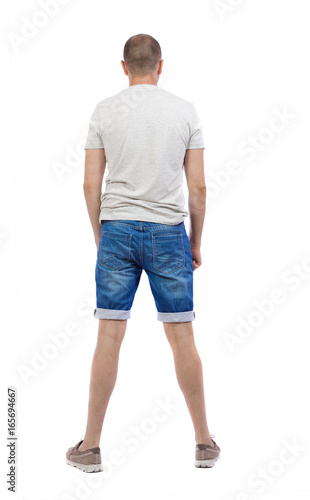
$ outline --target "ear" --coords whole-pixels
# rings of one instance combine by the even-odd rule
[[[123,70],[126,76],[128,76],[128,72],[126,66],[125,61],[121,60],[121,64],[123,68]]]

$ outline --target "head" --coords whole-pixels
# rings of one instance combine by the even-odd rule
[[[123,56],[124,60],[121,61],[124,72],[129,78],[129,86],[144,83],[156,85],[162,70],[163,61],[161,58],[161,48],[158,42],[152,36],[145,34],[139,34],[133,36],[127,40],[124,47]]]

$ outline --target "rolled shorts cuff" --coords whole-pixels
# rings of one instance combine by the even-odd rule
[[[96,318],[103,319],[112,319],[121,320],[128,319],[131,317],[130,310],[118,310],[99,308],[95,308],[94,311],[94,315]]]
[[[157,312],[157,318],[159,321],[166,322],[186,322],[193,321],[195,318],[195,312],[193,311],[186,311],[182,312],[166,313],[161,312]]]

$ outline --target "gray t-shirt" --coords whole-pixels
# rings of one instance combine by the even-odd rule
[[[180,224],[189,214],[184,207],[185,201],[183,187],[183,165],[186,149],[205,148],[200,119],[193,103],[152,84],[139,84],[127,87],[116,94],[100,101],[96,106],[91,116],[85,149],[104,148],[107,162],[108,174],[106,178],[105,192],[101,194],[101,200],[99,221],[106,219],[138,220],[173,225]]]

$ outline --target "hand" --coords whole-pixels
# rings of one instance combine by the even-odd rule
[[[201,256],[200,247],[197,248],[191,247],[192,258],[193,262],[193,269],[194,271],[199,267],[201,266],[202,262]]]
[[[99,248],[100,237],[97,241],[96,239],[95,241],[97,249],[97,253]]]

